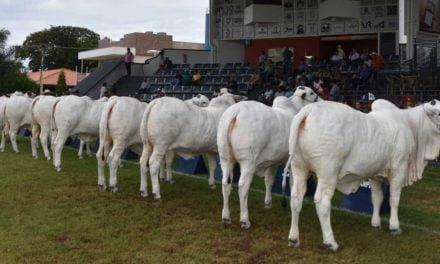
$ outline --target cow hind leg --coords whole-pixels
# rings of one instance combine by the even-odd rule
[[[60,131],[58,131],[57,135],[54,141],[53,148],[53,164],[57,172],[60,172],[61,170],[61,156],[63,147],[68,137],[68,134]]]
[[[216,161],[217,155],[213,153],[207,153],[206,156],[208,163],[209,177],[209,181],[208,181],[210,189],[215,189],[216,187],[215,183],[215,179],[214,175],[217,164],[217,159]]]
[[[162,146],[155,146],[149,161],[150,170],[150,174],[152,186],[152,192],[154,196],[155,199],[160,199],[161,197],[160,193],[159,176],[159,172],[162,161],[163,161],[166,154],[166,148]]]
[[[78,152],[78,157],[79,159],[83,159],[83,151],[85,143],[83,140],[80,140],[80,144]]]
[[[19,129],[11,129],[9,133],[9,135],[12,146],[14,152],[19,153],[19,150],[17,145],[16,138],[18,130]]]
[[[249,229],[251,225],[250,223],[248,209],[248,196],[250,187],[255,171],[255,167],[251,164],[242,163],[241,166],[241,172],[240,179],[238,184],[240,204],[240,218],[241,228],[245,229]]]
[[[147,163],[148,163],[151,152],[151,150],[149,146],[144,144],[142,153],[140,159],[139,163],[140,165],[140,194],[143,198],[148,196],[147,185],[147,176],[148,170]]]
[[[380,182],[373,180],[370,179],[369,184],[370,184],[372,205],[373,205],[373,212],[371,221],[371,225],[373,228],[377,228],[377,229],[381,227],[380,213],[380,209],[383,201],[383,193],[382,191]]]
[[[1,134],[2,138],[1,136],[0,148],[0,152],[4,152],[5,146],[5,141],[6,143],[5,137],[5,133],[3,130]]]
[[[165,165],[165,158],[161,163],[159,171],[159,181],[161,182],[165,182],[166,178]]]
[[[44,129],[42,128],[40,133],[40,137],[39,137],[42,147],[44,154],[47,160],[49,160],[51,159],[51,155],[48,147],[49,135],[49,129]]]
[[[305,170],[299,169],[292,167],[292,175],[291,177],[295,180],[290,180],[293,184],[291,190],[291,198],[290,202],[291,208],[291,226],[288,239],[289,243],[288,242],[288,246],[299,247],[300,243],[299,236],[299,216],[302,209],[303,199],[305,194],[307,190],[307,180],[309,172]]]
[[[264,177],[266,190],[265,195],[264,207],[268,209],[268,208],[272,208],[272,188],[274,181],[275,175],[273,170],[272,167],[270,167],[265,170],[265,174]]]
[[[336,186],[337,180],[337,170],[329,170],[324,173],[317,173],[318,178],[318,182],[316,192],[314,198],[315,205],[316,209],[319,219],[322,231],[323,239],[323,243],[325,247],[333,251],[337,251],[338,247],[339,247],[334,238],[333,231],[331,225],[331,200],[333,196]]]
[[[166,180],[169,184],[173,184],[174,182],[173,176],[172,173],[172,165],[175,155],[176,154],[172,151],[168,151],[165,156],[165,166]]]
[[[87,142],[86,145],[86,152],[89,157],[92,157],[93,155],[93,153],[91,149],[92,142]]]
[[[232,186],[233,170],[234,164],[228,160],[220,158],[220,162],[222,171],[222,185],[223,203],[222,216],[222,220],[224,224],[230,224],[231,222],[230,217],[229,204],[229,200],[230,194],[232,190]]]
[[[110,177],[109,182],[109,188],[111,192],[117,192],[118,188],[117,187],[117,171],[119,166],[119,162],[123,153],[124,149],[124,147],[113,145],[113,147],[110,153],[108,158],[109,170]]]
[[[104,144],[103,148],[103,152],[102,156],[97,156],[98,176],[98,186],[100,190],[105,191],[107,187],[106,183],[105,174],[105,168],[106,160],[109,155],[111,142],[109,141],[105,141]]]
[[[38,159],[37,144],[38,146],[38,139],[40,135],[40,127],[37,125],[33,125],[32,128],[31,146],[32,156],[33,158]]]

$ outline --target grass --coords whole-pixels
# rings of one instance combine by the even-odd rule
[[[370,218],[338,210],[332,210],[332,223],[336,238],[343,249],[336,254],[321,250],[321,231],[313,204],[309,201],[305,202],[300,219],[301,246],[298,250],[287,247],[287,237],[290,226],[290,211],[280,207],[281,199],[274,196],[274,207],[268,210],[263,208],[264,195],[258,192],[250,192],[249,207],[252,226],[250,230],[240,230],[237,188],[234,188],[230,203],[233,224],[226,228],[221,222],[222,195],[220,186],[214,191],[209,189],[206,181],[176,174],[176,184],[161,184],[162,200],[156,201],[152,198],[141,199],[138,194],[139,180],[138,166],[126,163],[119,171],[119,194],[98,191],[96,161],[93,157],[78,161],[74,150],[65,149],[63,155],[63,171],[56,174],[50,161],[31,159],[29,139],[20,138],[19,143],[21,154],[13,154],[10,145],[0,157],[0,263],[7,263],[400,263],[440,263],[440,180],[438,168],[428,170],[422,181],[404,189],[399,213],[401,222],[422,227],[435,232],[430,232],[406,225],[402,225],[403,235],[393,236],[387,230],[385,221],[383,230],[372,230],[369,226]],[[262,180],[257,180],[253,187],[260,188]]]

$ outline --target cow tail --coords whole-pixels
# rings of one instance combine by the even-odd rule
[[[285,208],[287,205],[285,189],[286,187],[286,178],[289,177],[289,169],[291,169],[291,163],[294,156],[298,140],[299,132],[301,124],[304,122],[311,111],[311,108],[305,107],[294,117],[290,128],[289,139],[289,158],[286,164],[283,172],[282,187],[282,194],[283,198],[282,201],[282,206]],[[293,181],[293,176],[289,179]]]
[[[51,145],[55,144],[54,143],[54,139],[55,141],[54,135],[57,129],[55,120],[55,116],[56,107],[59,102],[62,99],[60,98],[56,98],[56,100],[53,104],[51,113],[50,118],[51,122],[50,127],[49,139],[50,137]]]
[[[97,158],[103,160],[101,161],[105,161],[104,148],[107,137],[108,131],[108,121],[112,112],[114,106],[117,102],[117,100],[110,100],[104,107],[101,117],[99,125],[99,140],[100,140],[99,144],[99,148],[96,155]]]
[[[239,107],[234,107],[229,109],[229,111],[224,112],[220,120],[217,133],[217,143],[220,159],[221,161],[225,159],[229,166],[233,166],[235,164],[236,160],[233,153],[232,146],[230,139],[230,135],[236,123],[236,120],[239,113]],[[229,185],[232,181],[233,175],[230,175],[230,173],[227,173],[228,177],[226,180]]]
[[[140,128],[140,136],[145,149],[146,147],[147,149],[143,151],[146,151],[151,154],[152,150],[152,147],[150,141],[149,143],[147,127],[148,127],[148,121],[150,114],[151,110],[158,101],[157,100],[153,100],[152,102],[148,104],[142,117]],[[146,165],[148,166],[148,160]]]
[[[7,136],[9,133],[9,124],[6,117],[6,112],[7,104],[5,104],[3,110],[3,129],[2,131],[3,135],[1,136]]]

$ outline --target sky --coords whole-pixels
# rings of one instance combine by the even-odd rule
[[[118,40],[128,33],[149,31],[158,32],[165,32],[173,36],[173,40],[204,43],[205,16],[210,0],[86,0],[0,0],[0,28],[7,28],[11,33],[7,42],[8,45],[20,45],[29,34],[47,28],[60,25],[85,27],[99,34],[101,38],[106,36],[114,40]]]

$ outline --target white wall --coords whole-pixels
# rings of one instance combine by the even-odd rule
[[[227,41],[215,40],[213,43],[213,62],[222,64],[230,62],[244,62],[245,54],[245,41]]]
[[[252,23],[281,23],[283,19],[283,5],[270,5],[256,4],[252,4],[244,9],[244,24],[246,25]]]

